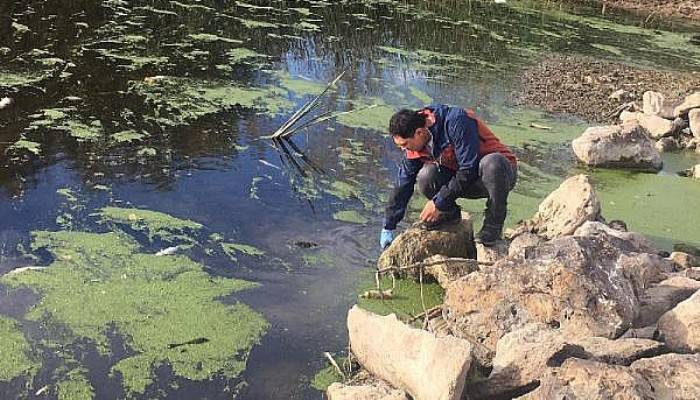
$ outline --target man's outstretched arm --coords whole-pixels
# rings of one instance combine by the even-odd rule
[[[422,165],[422,161],[418,160],[409,160],[404,157],[400,165],[396,183],[390,195],[385,212],[384,224],[383,229],[393,231],[404,216],[407,208],[408,203],[413,193],[417,175]]]

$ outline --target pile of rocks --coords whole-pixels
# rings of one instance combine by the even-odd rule
[[[330,400],[355,398],[390,399],[490,399],[523,397],[529,399],[655,398],[700,399],[700,261],[686,253],[674,253],[665,258],[645,236],[604,223],[599,202],[587,176],[579,175],[568,179],[542,203],[535,216],[509,232],[512,239],[491,250],[476,248],[479,260],[460,259],[467,256],[455,251],[455,243],[446,244],[449,256],[439,255],[439,243],[430,243],[431,252],[416,253],[414,240],[405,243],[400,235],[392,245],[391,253],[382,260],[384,269],[394,263],[431,261],[425,273],[434,274],[446,293],[442,313],[429,322],[427,330],[413,328],[393,316],[381,317],[356,307],[349,311],[348,322],[351,350],[362,366],[387,386],[380,389],[376,383],[366,387],[337,384],[328,389]],[[471,237],[471,225],[467,215],[460,227],[432,239],[450,242],[450,237]]]
[[[643,94],[643,105],[641,109],[633,102],[625,103],[620,109],[621,125],[601,126],[588,128],[581,136],[573,141],[572,146],[577,157],[582,163],[592,166],[630,168],[650,170],[658,170],[662,167],[660,152],[685,149],[700,152],[700,92],[696,92],[686,97],[681,104],[674,106],[667,101],[661,93],[648,91]]]

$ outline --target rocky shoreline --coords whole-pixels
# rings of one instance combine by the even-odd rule
[[[693,21],[700,21],[700,7],[695,0],[617,0],[613,1],[595,0],[576,0],[577,3],[598,4],[601,8],[605,7],[623,10],[646,16],[649,21],[654,18],[669,17]]]
[[[644,91],[654,91],[662,93],[669,102],[679,101],[690,93],[700,89],[700,72],[696,71],[681,72],[677,71],[664,71],[641,68],[619,63],[595,60],[590,57],[555,55],[540,60],[524,71],[519,79],[521,90],[513,95],[512,102],[516,105],[536,106],[548,112],[572,114],[593,122],[610,122],[616,118],[615,110],[620,106],[620,98],[613,95],[621,90],[626,93],[625,100],[641,102]]]
[[[462,223],[427,232],[417,225],[406,230],[383,252],[377,263],[377,285],[382,275],[397,275],[422,282],[433,278],[445,291],[443,304],[404,322],[395,315],[381,316],[356,306],[347,313],[351,356],[361,371],[327,387],[329,400],[370,399],[380,400],[549,399],[556,398],[579,399],[700,399],[700,257],[682,252],[665,253],[640,233],[629,232],[623,221],[606,221],[600,201],[587,174],[570,177],[544,199],[532,217],[506,232],[507,240],[488,248],[473,242],[472,218],[463,212]],[[666,100],[660,92],[644,91],[641,106],[629,100],[616,109],[622,124],[589,128],[571,144],[578,159],[584,164],[600,167],[657,170],[661,168],[660,152],[668,140],[690,151],[700,147],[700,92],[695,92],[678,102]],[[377,286],[378,301],[394,293]],[[616,100],[625,101],[623,90]],[[700,171],[700,164],[689,172]]]

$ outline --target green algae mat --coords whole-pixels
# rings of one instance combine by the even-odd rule
[[[4,275],[0,282],[8,292],[30,289],[39,299],[21,318],[0,317],[0,331],[3,337],[0,381],[21,381],[31,388],[33,378],[52,376],[46,390],[61,399],[90,399],[96,394],[90,380],[92,375],[90,355],[109,360],[108,379],[120,383],[127,398],[142,394],[158,379],[157,370],[165,365],[171,370],[173,386],[180,380],[204,381],[216,378],[230,380],[237,379],[245,368],[249,352],[269,326],[261,315],[240,302],[222,302],[221,298],[259,285],[244,280],[210,276],[204,266],[182,254],[160,255],[147,252],[128,231],[140,233],[168,244],[193,244],[192,232],[204,228],[200,224],[152,211],[130,208],[105,207],[97,213],[101,223],[127,227],[102,233],[82,231],[36,231],[32,233],[31,248],[35,253],[47,252],[51,261],[47,266],[30,268]],[[255,248],[239,245],[229,250],[250,252]],[[114,352],[120,346],[127,351]],[[54,353],[52,357],[46,357],[46,352]]]

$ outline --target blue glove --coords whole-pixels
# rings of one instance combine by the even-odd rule
[[[383,250],[390,245],[394,238],[394,234],[393,230],[382,229],[381,235],[380,238],[380,246],[382,250]]]

